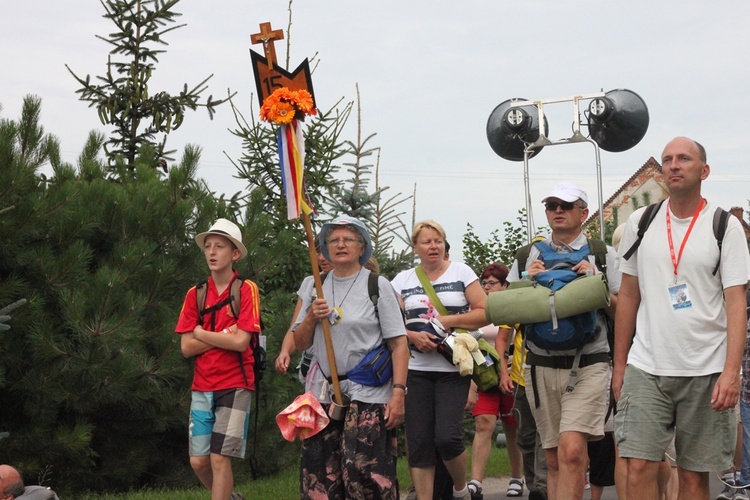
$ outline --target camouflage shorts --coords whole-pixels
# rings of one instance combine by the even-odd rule
[[[300,495],[304,499],[399,499],[399,492],[396,465],[397,447],[396,430],[386,430],[385,405],[353,401],[350,406],[344,421],[331,421],[323,431],[303,441],[300,480]]]

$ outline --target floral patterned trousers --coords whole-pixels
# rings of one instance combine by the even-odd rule
[[[399,492],[396,465],[397,447],[396,430],[386,430],[385,405],[353,401],[348,408],[344,421],[331,421],[323,431],[303,441],[300,475],[300,493],[302,499],[399,499]]]

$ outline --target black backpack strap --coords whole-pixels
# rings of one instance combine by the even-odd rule
[[[649,205],[645,210],[640,219],[638,224],[637,239],[622,257],[626,260],[628,260],[638,248],[646,231],[651,224],[663,203],[664,203],[664,199],[658,203]]]
[[[368,278],[368,295],[373,303],[375,310],[376,317],[379,319],[378,303],[379,299],[379,274],[371,272]]]
[[[721,260],[721,254],[723,241],[726,231],[729,215],[729,213],[718,206],[714,214],[713,223],[713,230],[719,250],[719,259],[713,271],[712,275],[716,275],[719,269]]]

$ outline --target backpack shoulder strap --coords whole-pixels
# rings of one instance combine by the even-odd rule
[[[556,253],[548,244],[543,241],[539,241],[531,244],[539,250],[539,259],[543,261],[549,256]]]
[[[232,313],[237,320],[240,314],[241,308],[241,290],[242,286],[245,282],[245,278],[239,274],[230,284],[230,306]]]
[[[375,309],[376,317],[377,317],[379,313],[378,309],[379,293],[379,284],[378,282],[379,278],[379,274],[371,272],[368,278],[368,295],[373,303]]]
[[[607,271],[607,263],[606,259],[607,253],[607,248],[605,242],[599,239],[589,239],[587,240],[590,250],[590,254],[595,257],[595,264],[598,269],[602,273],[606,275]]]
[[[201,318],[205,312],[205,304],[207,292],[207,280],[203,280],[196,285],[196,307]]]
[[[545,240],[544,236],[538,235],[532,239],[530,243],[521,247],[516,251],[515,258],[519,264],[519,268],[518,272],[520,277],[521,273],[525,270],[526,265],[530,252],[531,247],[534,243],[546,241]]]
[[[526,270],[526,264],[529,257],[530,251],[533,243],[520,247],[516,252],[515,258],[518,263],[518,273],[520,278],[521,273]]]
[[[637,239],[622,257],[626,260],[628,260],[638,248],[646,231],[651,224],[663,203],[664,203],[664,199],[658,203],[649,205],[645,210],[640,219],[638,224]]]
[[[718,271],[720,264],[723,239],[725,235],[730,213],[720,207],[717,207],[713,219],[713,230],[719,250],[719,259],[712,273],[715,276]]]

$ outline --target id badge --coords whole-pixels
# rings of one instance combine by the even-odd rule
[[[678,283],[668,287],[670,301],[674,310],[677,310],[691,307],[692,303],[690,299],[688,287],[686,283]]]
[[[343,313],[340,307],[335,307],[330,310],[330,311],[328,315],[328,320],[331,325],[335,325],[339,323],[340,322],[343,315]]]

